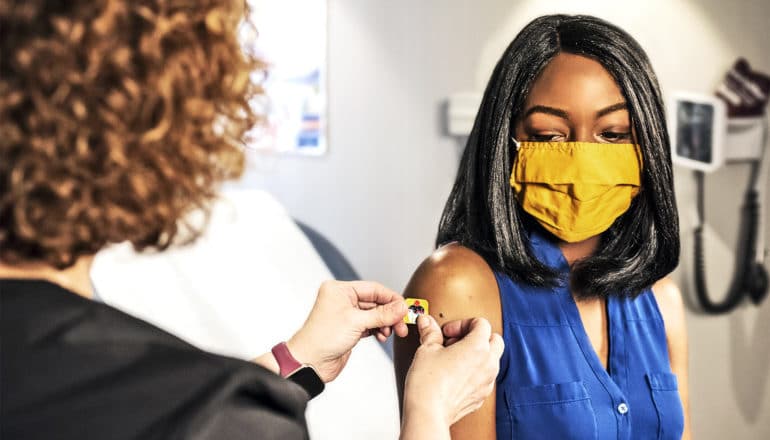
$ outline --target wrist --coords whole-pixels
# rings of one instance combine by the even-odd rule
[[[277,361],[272,353],[273,352],[268,352],[254,359],[253,362],[265,368],[274,373],[279,374],[280,368]]]
[[[450,439],[450,424],[446,416],[441,409],[440,402],[435,402],[428,400],[410,403],[405,402],[401,428],[401,433],[400,440],[407,440],[429,438],[438,440],[445,439]]]
[[[324,383],[317,371],[312,365],[300,362],[293,355],[285,342],[281,342],[273,347],[271,351],[279,366],[279,374],[283,377],[301,386],[308,394],[311,399],[321,393],[325,387]]]
[[[312,345],[307,342],[298,332],[286,342],[287,347],[294,358],[301,363],[304,364],[310,365],[317,369],[319,367],[320,360],[312,349]]]

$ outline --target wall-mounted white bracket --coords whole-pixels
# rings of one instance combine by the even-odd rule
[[[756,118],[731,118],[727,120],[726,142],[724,148],[724,157],[726,162],[737,162],[742,161],[757,160],[761,157],[764,147],[763,142],[765,142],[764,133],[766,121],[764,117],[758,117]]]
[[[473,92],[464,92],[451,95],[448,99],[447,112],[446,116],[447,120],[447,131],[450,136],[467,137],[471,131],[482,100],[482,94]]]

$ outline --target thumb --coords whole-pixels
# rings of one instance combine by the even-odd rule
[[[381,305],[368,310],[362,311],[361,316],[363,317],[363,321],[362,325],[367,329],[375,329],[383,327],[389,327],[401,322],[406,314],[406,306],[403,300],[398,300],[387,304]]]
[[[429,315],[420,315],[417,319],[417,325],[420,335],[420,341],[421,345],[434,344],[443,345],[443,334],[441,329],[438,325],[434,318]]]
[[[496,333],[492,333],[490,341],[490,350],[492,354],[494,359],[499,360],[504,352],[504,348],[505,344],[503,339],[500,335]]]

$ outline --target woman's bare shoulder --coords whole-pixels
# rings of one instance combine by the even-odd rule
[[[479,254],[468,248],[456,243],[452,243],[437,249],[418,267],[408,285],[405,294],[406,296],[428,299],[430,307],[430,314],[436,318],[440,324],[449,320],[480,316],[487,318],[495,327],[495,321],[499,321],[500,309],[499,294],[496,279],[492,270],[486,261]]]
[[[652,290],[662,316],[670,349],[675,352],[681,346],[686,346],[687,332],[686,334],[685,309],[684,302],[681,291],[675,282],[670,278],[666,277],[654,283]]]
[[[674,281],[668,277],[664,277],[658,281],[652,286],[652,290],[664,321],[667,326],[680,324],[679,320],[684,318],[684,303],[680,289]]]

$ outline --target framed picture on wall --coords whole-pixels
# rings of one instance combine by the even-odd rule
[[[322,155],[327,151],[326,133],[327,109],[326,67],[327,55],[327,0],[248,0],[249,9],[248,22],[243,24],[240,37],[247,51],[257,57],[266,64],[266,70],[254,74],[260,76],[264,94],[255,98],[252,105],[259,114],[264,115],[264,121],[247,136],[249,148],[268,153],[311,155],[315,156]]]

